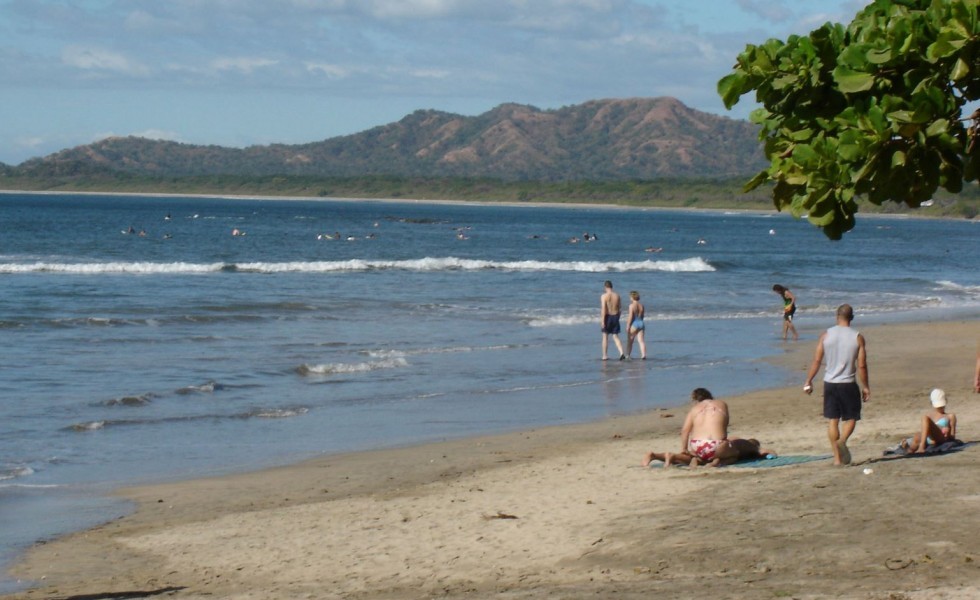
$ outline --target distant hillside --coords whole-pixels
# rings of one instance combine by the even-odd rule
[[[474,118],[432,110],[418,110],[399,121],[355,134],[307,144],[254,146],[243,149],[194,145],[137,138],[111,138],[24,162],[12,171],[27,177],[82,177],[115,173],[159,177],[213,176],[218,175],[255,176],[281,175],[327,177],[391,176],[428,177],[485,177],[508,181],[645,180],[668,178],[718,178],[751,175],[766,165],[757,137],[757,128],[752,124],[691,109],[674,98],[599,100],[553,110],[541,110],[527,105],[505,104]]]

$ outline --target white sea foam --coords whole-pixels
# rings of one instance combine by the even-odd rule
[[[18,478],[28,476],[33,474],[36,472],[31,467],[25,466],[14,466],[9,468],[0,468],[0,481]]]
[[[74,424],[70,428],[76,431],[93,431],[102,429],[106,426],[106,421],[101,420],[99,421],[94,421]]]
[[[86,275],[105,274],[195,274],[216,272],[221,270],[226,266],[222,263],[199,264],[179,262],[173,263],[129,262],[83,263],[65,263],[36,262],[32,263],[8,263],[0,264],[0,274],[47,273],[80,274]]]
[[[533,272],[554,271],[577,272],[711,272],[717,270],[700,256],[677,260],[611,261],[498,261],[450,257],[440,258],[425,257],[420,259],[398,260],[375,260],[355,259],[343,261],[256,262],[232,264],[218,263],[188,263],[184,262],[164,263],[140,262],[68,263],[41,262],[0,264],[0,274],[48,273],[94,275],[103,274],[201,274],[231,271],[258,273],[325,273],[360,272],[374,270],[399,270],[423,272],[496,270]]]
[[[458,353],[504,350],[515,348],[515,345],[494,345],[492,346],[459,346],[439,347],[423,348],[411,350],[373,350],[365,352],[369,357],[386,359],[397,358],[414,355]]]
[[[304,407],[305,408],[285,409],[262,409],[252,413],[252,416],[259,418],[268,418],[272,419],[287,418],[308,413],[308,409]]]
[[[198,385],[193,385],[180,388],[175,392],[178,394],[185,395],[195,393],[212,393],[218,390],[224,389],[223,385],[214,381],[210,381],[206,383]]]
[[[947,280],[941,280],[936,282],[939,289],[960,292],[969,295],[980,295],[980,286],[974,285],[963,285]]]
[[[325,375],[362,373],[408,366],[408,361],[404,358],[400,357],[396,357],[377,361],[361,363],[333,363],[314,365],[304,364],[297,368],[297,372],[302,375]]]
[[[545,317],[539,317],[531,318],[528,322],[529,327],[543,327],[568,326],[585,324],[596,321],[596,317],[589,315],[552,315]]]

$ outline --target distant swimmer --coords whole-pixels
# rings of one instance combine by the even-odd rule
[[[568,240],[568,242],[574,244],[579,242],[579,238],[574,236]]]
[[[460,232],[455,236],[460,240],[465,240],[469,239],[468,237],[461,232]]]
[[[243,231],[242,231],[237,228],[236,228],[232,230],[232,236],[243,236],[247,234]]]
[[[658,253],[662,251],[664,249],[661,247],[648,247],[643,251],[650,253]]]
[[[146,231],[141,229],[138,234],[139,237],[146,237],[147,234]]]
[[[172,218],[170,213],[167,213],[167,214],[164,219],[166,221],[170,221],[171,219]]]
[[[163,239],[170,239],[172,238],[172,234],[168,233],[167,233],[163,235]]]

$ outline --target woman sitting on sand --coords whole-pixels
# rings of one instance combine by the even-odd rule
[[[714,399],[710,392],[703,388],[694,389],[691,397],[695,405],[687,414],[681,432],[681,451],[677,453],[647,453],[642,464],[647,467],[654,458],[665,461],[665,467],[673,463],[686,463],[693,467],[712,462],[715,458],[724,459],[733,457],[736,453],[726,442],[729,419],[728,406],[724,401]]]
[[[902,448],[910,452],[919,453],[925,452],[928,446],[941,444],[955,439],[956,433],[956,414],[946,412],[947,401],[945,391],[939,388],[931,390],[930,399],[933,410],[922,416],[920,432],[911,437],[904,440],[900,444]]]

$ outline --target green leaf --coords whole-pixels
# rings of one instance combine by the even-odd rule
[[[892,58],[892,52],[891,48],[885,48],[881,49],[872,49],[867,52],[867,58],[868,62],[878,65],[889,62]]]
[[[814,130],[808,128],[804,129],[790,132],[788,136],[790,140],[797,141],[806,141],[812,138],[814,134]]]
[[[913,113],[907,110],[901,110],[892,112],[887,115],[889,119],[895,122],[902,123],[910,123],[914,122]]]
[[[841,92],[847,94],[863,92],[871,89],[874,83],[875,79],[871,74],[863,72],[855,71],[846,67],[839,66],[833,70],[833,77]]]
[[[740,72],[736,72],[725,76],[717,83],[717,90],[723,101],[727,109],[731,109],[739,100],[742,96],[744,83],[747,78]]]
[[[769,179],[769,175],[768,171],[764,170],[757,174],[748,182],[744,185],[742,189],[743,193],[751,191],[755,189],[760,185],[764,183]]]
[[[898,150],[900,151],[896,151],[892,154],[891,163],[892,168],[906,165],[906,156],[905,152]]]
[[[954,81],[959,81],[965,78],[970,72],[970,68],[967,62],[961,57],[956,60],[954,67],[949,77]]]
[[[926,132],[926,137],[934,137],[942,134],[947,132],[949,124],[947,120],[942,119],[934,121],[927,127]]]

